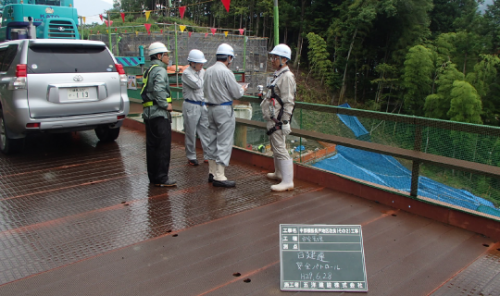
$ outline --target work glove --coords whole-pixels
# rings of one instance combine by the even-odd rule
[[[282,124],[281,128],[282,130],[283,135],[287,136],[288,135],[292,132],[291,131],[290,123],[286,123],[288,124]]]

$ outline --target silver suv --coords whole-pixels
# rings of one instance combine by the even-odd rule
[[[11,153],[21,149],[27,134],[35,132],[48,132],[59,133],[94,129],[98,138],[102,141],[114,141],[118,136],[121,125],[129,110],[129,99],[127,93],[127,77],[122,66],[118,64],[103,42],[76,40],[34,39],[32,40],[19,40],[0,43],[0,150],[4,153]]]

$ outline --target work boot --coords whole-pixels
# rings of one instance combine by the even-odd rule
[[[167,180],[167,181],[163,183],[155,184],[156,187],[172,187],[177,185],[175,180]]]
[[[208,160],[209,168],[209,173],[208,182],[211,183],[213,182],[216,169],[216,164],[215,160]]]
[[[194,166],[198,166],[199,164],[197,160],[195,159],[193,160],[188,160],[188,165]]]
[[[292,190],[294,189],[293,176],[294,176],[293,171],[293,161],[294,160],[291,159],[287,160],[277,160],[277,163],[282,174],[282,182],[276,185],[272,185],[271,188],[272,191],[287,191]]]
[[[216,168],[214,177],[213,182],[213,186],[216,187],[223,187],[227,188],[231,187],[235,187],[236,183],[234,181],[230,181],[226,178],[224,173],[225,169],[225,166],[221,164],[216,163]]]
[[[277,163],[277,159],[276,158],[272,158],[274,159],[274,163],[275,171],[274,173],[269,173],[267,174],[267,178],[274,180],[280,180],[282,179],[282,175],[279,169],[279,167]]]

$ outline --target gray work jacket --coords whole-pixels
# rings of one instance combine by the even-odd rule
[[[273,74],[273,79],[270,85],[275,85],[274,89],[276,94],[280,97],[284,105],[284,111],[281,120],[290,120],[294,107],[295,103],[296,85],[294,75],[289,69],[287,65],[281,69]],[[268,121],[273,117],[277,119],[279,112],[282,107],[276,99],[275,101],[274,114],[271,114],[271,105],[272,103],[270,98],[272,93],[271,90],[268,90],[265,98],[261,104],[263,114],[263,118]]]
[[[218,61],[212,66],[207,69],[204,78],[204,92],[207,103],[214,104],[220,104],[238,99],[242,97],[244,92],[243,88],[238,83],[232,71],[222,62]]]
[[[204,100],[203,86],[205,70],[201,69],[199,72],[194,70],[190,65],[189,67],[185,69],[182,75],[182,84],[183,98],[188,99],[192,101],[203,102]]]

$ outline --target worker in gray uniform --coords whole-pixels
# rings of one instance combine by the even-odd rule
[[[223,42],[218,48],[216,52],[217,62],[206,70],[204,85],[204,92],[208,109],[209,133],[208,157],[209,161],[209,182],[213,182],[213,187],[234,187],[236,182],[227,180],[225,173],[225,169],[229,164],[231,156],[234,139],[235,124],[235,117],[232,104],[234,99],[238,99],[242,97],[248,86],[240,86],[236,80],[234,74],[229,68],[234,58],[234,49],[229,45]]]
[[[272,66],[275,70],[272,80],[265,97],[261,104],[263,115],[267,128],[274,160],[275,172],[267,174],[268,178],[282,181],[279,184],[270,186],[272,191],[286,191],[294,189],[293,174],[293,160],[290,156],[286,148],[286,136],[291,133],[290,121],[291,121],[295,103],[296,87],[295,79],[287,64],[291,58],[291,50],[286,44],[280,44],[275,46],[270,53]]]
[[[146,129],[146,153],[148,177],[151,183],[158,187],[167,187],[176,186],[176,181],[169,177],[169,167],[171,155],[171,121],[172,101],[170,91],[168,76],[166,68],[169,62],[169,51],[163,43],[159,42],[155,42],[150,45],[148,49],[151,60],[151,66],[145,72],[143,76],[143,81],[144,85],[141,91],[141,96],[143,100],[143,117]]]
[[[204,159],[209,159],[207,154],[209,137],[208,130],[208,113],[203,92],[203,84],[205,71],[202,66],[207,62],[202,51],[194,49],[189,52],[188,59],[189,67],[185,69],[182,75],[182,87],[184,102],[182,108],[184,124],[185,144],[186,156],[188,160],[188,165],[198,166],[196,154],[196,134],[198,134],[204,153]]]

